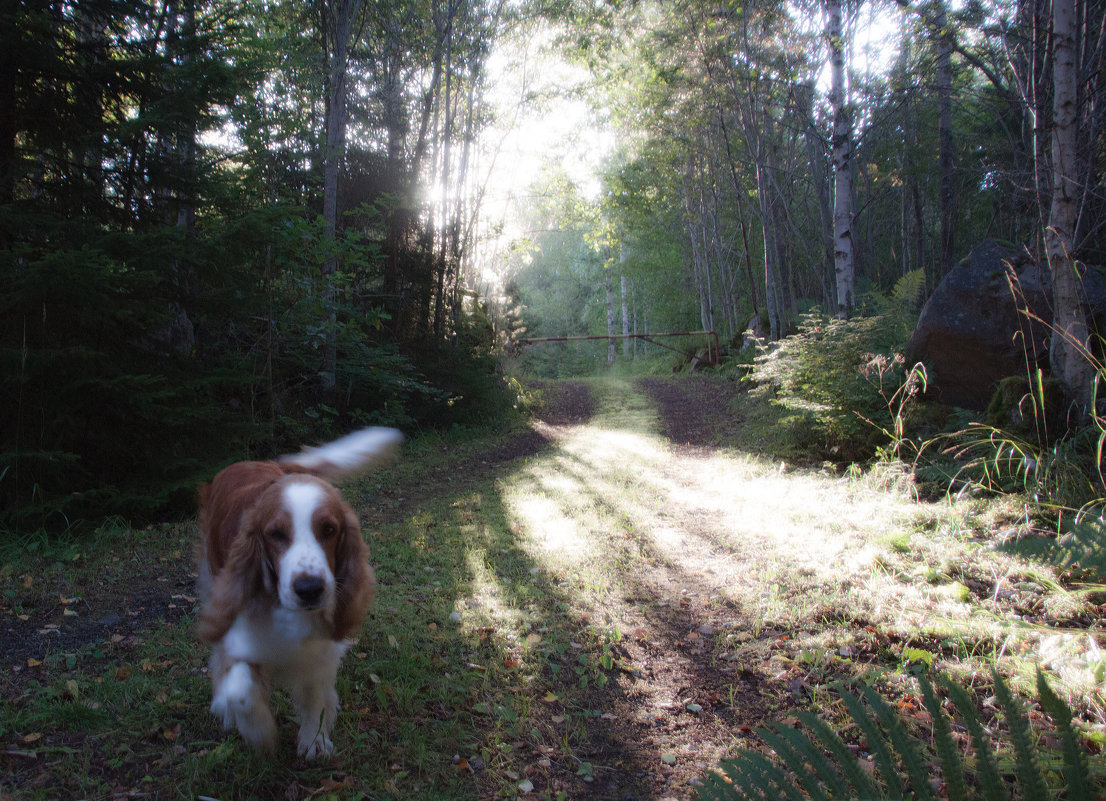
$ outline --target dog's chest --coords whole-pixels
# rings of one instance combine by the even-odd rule
[[[311,664],[330,655],[339,644],[326,636],[322,629],[318,612],[293,611],[278,607],[261,614],[242,613],[224,637],[223,647],[233,660],[279,667],[292,667]]]

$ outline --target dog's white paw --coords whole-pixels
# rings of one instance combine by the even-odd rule
[[[297,753],[309,760],[332,756],[334,752],[334,744],[328,736],[319,730],[307,731],[301,728],[298,742]]]

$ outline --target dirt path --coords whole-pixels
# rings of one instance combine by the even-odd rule
[[[607,396],[581,404],[575,389],[556,398],[603,410],[586,421],[561,409],[545,418],[573,422],[541,427],[552,447],[507,484],[507,505],[519,510],[528,547],[538,564],[554,565],[565,583],[575,583],[575,611],[605,631],[618,632],[613,649],[625,667],[616,680],[589,700],[601,713],[579,758],[606,768],[593,787],[608,798],[685,797],[705,770],[764,721],[806,702],[801,673],[789,669],[790,640],[822,637],[826,621],[861,616],[864,611],[842,592],[856,579],[856,558],[879,532],[913,518],[911,504],[880,501],[890,520],[865,519],[865,501],[835,479],[814,475],[790,475],[746,457],[725,455],[707,448],[726,419],[726,385],[713,381],[649,381],[634,387],[627,383],[596,387]],[[846,505],[854,522],[841,521]]]
[[[585,790],[571,776],[551,779],[552,788],[578,798],[690,798],[701,775],[735,746],[755,744],[754,728],[790,716],[791,710],[829,703],[833,681],[864,678],[903,693],[904,649],[913,648],[939,667],[984,671],[1001,648],[1031,652],[1035,637],[1019,627],[1027,609],[1042,609],[1041,587],[1026,581],[1025,566],[978,546],[985,522],[972,504],[915,502],[904,476],[892,470],[857,480],[811,470],[798,470],[715,446],[735,423],[727,401],[738,391],[733,385],[709,379],[592,382],[586,401],[580,385],[561,385],[539,428],[551,446],[503,482],[503,500],[515,514],[523,547],[567,589],[573,611],[600,632],[621,670],[612,683],[584,692],[585,703],[601,713],[588,728],[587,742],[575,757],[603,768]],[[1066,613],[1057,608],[1053,617],[1062,624]]]

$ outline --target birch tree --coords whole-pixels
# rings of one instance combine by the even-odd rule
[[[832,142],[834,182],[834,250],[837,298],[836,315],[842,318],[846,317],[854,304],[855,280],[853,229],[852,135],[845,81],[844,50],[844,31],[842,21],[842,0],[826,0],[827,24],[826,34],[830,50],[832,84],[829,99],[833,109],[834,119]]]

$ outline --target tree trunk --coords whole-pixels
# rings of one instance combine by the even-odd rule
[[[362,0],[331,0],[325,7],[325,21],[328,44],[327,98],[325,128],[323,211],[325,243],[328,252],[323,266],[324,296],[327,313],[327,322],[321,376],[323,392],[332,393],[336,385],[337,353],[336,291],[332,280],[339,267],[337,252],[337,208],[339,167],[344,154],[347,119],[346,96],[346,82],[348,67],[348,54],[353,23]]]
[[[939,115],[938,125],[940,181],[940,235],[941,239],[940,258],[940,274],[943,278],[953,268],[955,206],[954,179],[954,147],[952,125],[952,69],[951,64],[952,42],[948,31],[944,0],[936,0],[935,21],[937,29],[937,87]]]
[[[10,203],[13,199],[16,180],[17,127],[16,118],[16,82],[18,74],[18,68],[11,44],[0,48],[0,204]],[[0,0],[0,42],[15,43],[16,27],[16,12],[20,5],[16,0]]]
[[[1075,246],[1073,239],[1077,219],[1080,188],[1076,167],[1077,124],[1075,37],[1075,0],[1053,0],[1053,32],[1054,120],[1051,145],[1052,155],[1052,201],[1045,241],[1052,277],[1054,312],[1054,329],[1050,350],[1051,371],[1060,379],[1083,419],[1090,412],[1096,374],[1089,353],[1089,332],[1086,315],[1081,298],[1081,280],[1078,273],[1079,266],[1074,258]]]
[[[446,275],[449,265],[450,189],[454,110],[453,85],[453,26],[456,9],[455,0],[446,0],[446,15],[442,34],[445,45],[444,85],[441,103],[443,124],[441,135],[441,148],[442,157],[440,179],[441,200],[438,212],[438,231],[439,239],[436,287],[435,291],[433,328],[435,345],[439,345],[444,332],[444,300]]]
[[[825,150],[817,131],[813,111],[814,81],[808,81],[796,87],[797,109],[804,123],[804,139],[820,215],[823,265],[820,275],[827,309],[831,307],[835,300],[833,288],[835,271],[834,238],[834,219],[830,201],[829,183],[826,177],[824,161]]]
[[[832,83],[830,102],[834,111],[834,125],[832,141],[834,177],[834,247],[837,300],[837,316],[844,319],[854,305],[855,268],[854,264],[852,199],[853,195],[851,166],[852,156],[851,128],[845,87],[844,48],[841,0],[827,0],[827,37],[830,46]]]
[[[613,367],[616,357],[616,319],[611,270],[608,268],[604,270],[604,286],[606,294],[607,312],[608,354],[608,367]]]
[[[387,131],[387,163],[385,177],[386,189],[395,199],[394,205],[387,209],[386,231],[383,253],[383,292],[387,306],[392,311],[393,319],[398,320],[400,309],[398,301],[400,261],[408,218],[407,178],[403,161],[407,122],[403,108],[400,44],[390,26],[385,35],[388,42],[382,79],[382,97],[383,123]]]
[[[190,109],[188,114],[179,131],[177,140],[179,175],[178,203],[176,225],[186,233],[191,233],[195,227],[197,171],[196,159],[197,139],[197,122],[194,110]],[[196,0],[183,0],[183,26],[182,33],[183,43],[181,61],[187,65],[193,61],[196,44]],[[194,277],[189,275],[187,283],[190,287],[194,282]]]
[[[621,290],[621,310],[622,314],[623,354],[624,357],[629,357],[632,340],[627,336],[630,332],[629,301],[627,287],[627,277],[625,273],[626,263],[628,259],[627,250],[624,244],[620,243],[620,252],[619,257],[621,272],[620,280]]]
[[[759,318],[758,292],[751,259],[743,201],[744,190],[738,178],[724,113],[719,109],[720,124],[724,142],[734,195],[738,208],[738,218],[743,244],[745,261],[749,284],[750,298],[754,317]]]

